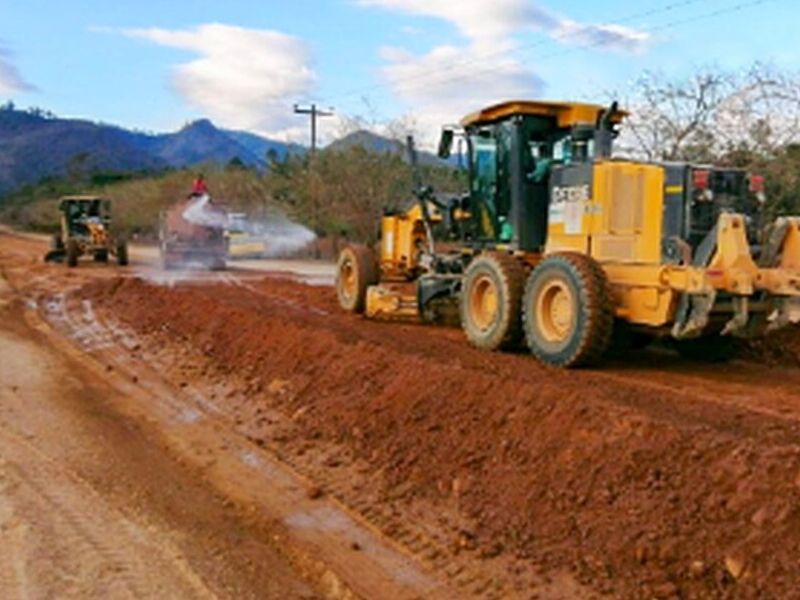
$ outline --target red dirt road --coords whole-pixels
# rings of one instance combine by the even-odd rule
[[[94,315],[90,306],[69,293],[75,286],[113,276],[113,269],[82,265],[78,273],[40,263],[41,243],[0,233],[0,597],[222,598],[339,599],[368,598],[456,598],[456,594],[360,517],[316,490],[318,486],[236,429],[235,421],[214,405],[214,394],[168,378],[137,356],[140,342]]]
[[[564,372],[542,366],[528,356],[481,353],[468,347],[458,330],[370,322],[339,312],[330,289],[236,273],[223,280],[160,285],[135,277],[47,272],[59,285],[34,279],[46,273],[38,267],[9,277],[45,308],[63,286],[72,284],[63,304],[74,325],[60,325],[80,340],[80,315],[96,314],[117,346],[124,337],[136,340],[125,355],[157,365],[160,375],[181,388],[204,391],[231,420],[234,429],[308,478],[318,489],[389,537],[427,573],[438,573],[457,591],[454,597],[619,598],[800,598],[800,378],[795,331],[751,352],[751,358],[724,365],[697,365],[658,349],[616,360],[595,371]],[[3,241],[0,264],[22,260],[19,242]]]
[[[0,595],[4,598],[271,598],[321,598],[273,547],[270,532],[252,527],[221,495],[165,452],[159,434],[144,422],[128,419],[118,412],[119,391],[86,369],[79,357],[55,350],[45,336],[27,324],[17,300],[11,298],[0,289],[0,428]]]

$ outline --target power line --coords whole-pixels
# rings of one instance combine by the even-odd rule
[[[670,30],[689,24],[706,20],[776,1],[777,0],[750,0],[683,19],[677,19],[657,26],[640,30],[644,33],[652,34]],[[471,78],[478,74],[489,73],[496,69],[498,65],[494,64],[490,67],[456,75],[452,75],[438,80],[429,79],[426,73],[419,73],[402,81],[411,81],[420,80],[423,85],[439,85]],[[703,0],[683,0],[679,2],[674,2],[661,8],[614,20],[617,24],[644,17],[667,12],[698,3]],[[541,62],[607,44],[605,40],[595,40],[572,48],[568,48],[536,57],[532,57],[532,61]],[[528,49],[550,42],[548,40],[535,43],[521,45],[514,49],[496,53],[495,56],[510,55],[524,49]],[[384,88],[383,92],[379,91],[379,95],[387,93],[389,87],[393,87],[399,80],[373,85],[369,90],[374,91]],[[482,58],[453,64],[454,66],[474,64],[489,61],[490,55]],[[339,99],[361,92],[357,90],[333,97]],[[415,111],[434,105],[432,103],[414,106]],[[315,120],[312,116],[312,137],[315,138]],[[408,87],[403,91],[418,89],[420,85]],[[428,72],[440,75],[441,70]],[[309,108],[305,112],[299,114],[308,114]],[[315,139],[312,139],[312,145],[315,144]]]
[[[777,0],[753,0],[746,2],[741,2],[735,5],[683,19],[677,20],[647,29],[642,31],[651,34],[665,31],[685,25],[710,19],[723,15],[741,11],[753,7],[776,1]],[[537,62],[541,62],[554,58],[578,52],[595,47],[604,45],[604,40],[593,41],[577,47],[566,49],[532,58]],[[450,76],[436,81],[427,81],[424,85],[440,85],[474,77],[475,75],[492,72],[496,67],[495,66],[457,75]],[[404,88],[404,91],[419,89],[420,85]],[[414,107],[418,109],[427,107],[428,105]]]
[[[448,68],[454,68],[484,63],[500,56],[515,54],[522,51],[544,46],[553,42],[552,38],[533,42],[516,44],[512,47],[475,58],[454,62]],[[339,100],[383,88],[393,87],[400,83],[422,79],[430,75],[434,76],[440,74],[440,70],[430,70],[405,77],[363,88],[356,89],[333,96],[334,100]],[[611,19],[614,24],[623,24],[651,16],[667,13],[708,0],[682,0],[677,2],[673,2],[660,8],[653,9],[619,18]]]

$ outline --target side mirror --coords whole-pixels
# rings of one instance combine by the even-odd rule
[[[454,131],[451,129],[443,129],[440,140],[437,154],[440,159],[447,159],[451,156],[454,137]]]

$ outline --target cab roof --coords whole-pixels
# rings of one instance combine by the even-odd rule
[[[590,125],[595,125],[599,118],[608,107],[600,105],[568,102],[513,100],[490,106],[466,116],[460,123],[464,127],[488,124],[517,115],[540,116],[556,118],[558,128],[566,128],[581,124]],[[615,124],[620,123],[627,113],[619,109],[611,118],[611,122]]]

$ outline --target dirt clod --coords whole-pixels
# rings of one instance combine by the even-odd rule
[[[689,572],[691,576],[695,578],[699,578],[705,575],[707,570],[707,567],[704,561],[698,560],[694,560],[691,564],[689,568]]]
[[[724,561],[725,567],[730,575],[736,580],[740,579],[743,575],[745,571],[745,563],[739,558],[731,556],[727,556]]]

